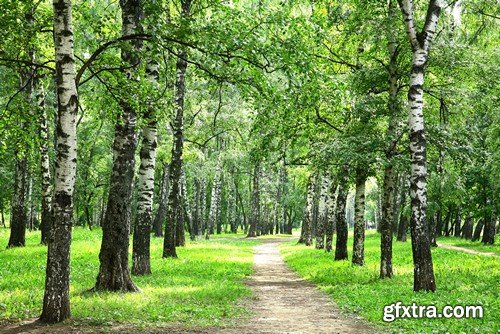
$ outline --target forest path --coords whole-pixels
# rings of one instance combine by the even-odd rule
[[[312,284],[302,279],[287,266],[280,254],[278,249],[279,243],[290,239],[264,239],[262,244],[255,247],[254,272],[247,283],[254,291],[254,299],[249,307],[254,315],[251,320],[234,328],[222,329],[219,333],[231,334],[270,333],[341,333],[346,334],[375,333],[376,331],[358,318],[344,316],[327,295],[319,290]]]
[[[438,243],[438,247],[442,247],[441,248],[450,250],[459,251],[471,254],[488,256],[499,257],[500,259],[500,256],[493,252],[485,252],[472,249],[464,247],[457,246],[446,244]]]

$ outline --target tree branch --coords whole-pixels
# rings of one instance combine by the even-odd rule
[[[344,131],[338,128],[332,124],[325,118],[323,118],[320,114],[320,112],[319,107],[315,107],[316,115],[318,119],[340,133],[344,133],[342,132]]]

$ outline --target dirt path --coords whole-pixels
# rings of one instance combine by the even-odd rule
[[[233,329],[226,329],[219,332],[224,334],[277,333],[342,333],[346,334],[375,333],[374,329],[366,325],[359,319],[342,315],[326,294],[320,291],[313,285],[305,281],[287,267],[279,253],[278,246],[282,239],[267,239],[262,245],[255,247],[254,272],[247,284],[254,290],[255,300],[251,308],[255,316],[248,323]]]
[[[493,252],[485,252],[472,249],[464,247],[462,247],[446,244],[438,243],[438,247],[439,247],[450,250],[461,251],[467,253],[479,255],[490,256],[496,257],[500,257],[500,256]]]
[[[254,292],[254,298],[248,303],[248,307],[252,314],[252,318],[247,321],[241,321],[236,323],[235,327],[194,329],[187,329],[181,325],[173,325],[166,328],[148,328],[138,329],[126,324],[119,324],[106,328],[73,326],[67,323],[48,326],[37,323],[35,319],[25,321],[20,324],[12,324],[3,329],[0,323],[0,333],[15,334],[28,333],[32,334],[53,333],[83,333],[87,334],[102,333],[134,333],[149,334],[158,333],[179,334],[190,333],[207,334],[211,333],[230,334],[268,334],[301,333],[355,334],[365,334],[376,333],[375,329],[365,324],[361,319],[354,317],[348,317],[342,314],[326,294],[320,291],[313,285],[305,281],[287,267],[279,253],[278,245],[286,239],[264,239],[263,244],[255,247],[254,268],[254,273],[247,282]]]

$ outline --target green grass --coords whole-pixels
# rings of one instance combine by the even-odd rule
[[[500,256],[500,246],[499,241],[497,236],[496,238],[496,243],[492,245],[485,245],[480,242],[482,241],[476,241],[474,242],[460,238],[454,237],[441,237],[436,241],[439,243],[452,245],[454,246],[468,248],[482,252],[487,252],[494,253]]]
[[[142,289],[142,293],[123,294],[119,293],[91,293],[87,290],[93,287],[99,266],[98,255],[102,232],[98,229],[91,231],[75,227],[73,235],[71,266],[71,283],[70,292],[73,319],[78,323],[91,324],[109,324],[113,322],[125,322],[137,325],[163,325],[174,322],[180,322],[187,326],[213,326],[222,325],[246,314],[242,299],[251,295],[250,289],[243,284],[243,279],[252,273],[253,257],[252,248],[258,241],[222,238],[218,236],[209,241],[188,242],[187,246],[178,248],[179,259],[162,259],[162,238],[152,238],[152,276],[133,277],[133,281]],[[38,245],[40,232],[27,233],[27,246],[23,248],[4,249],[8,239],[8,229],[0,229],[0,320],[26,319],[39,316],[42,304],[46,256],[46,247]]]
[[[383,330],[396,333],[500,333],[500,262],[498,258],[481,256],[437,248],[432,251],[437,285],[436,293],[425,292],[417,293],[412,292],[413,282],[413,269],[410,243],[393,242],[394,278],[383,280],[379,279],[380,238],[379,234],[367,234],[365,246],[365,255],[366,265],[362,267],[353,267],[349,261],[333,261],[333,255],[297,244],[293,241],[286,242],[281,249],[287,264],[302,276],[316,284],[333,298],[339,307],[347,312],[360,315],[369,321],[383,326]],[[418,305],[435,305],[439,311],[446,305],[482,305],[484,309],[484,319],[398,319],[390,323],[384,323],[382,319],[384,306],[397,302],[401,301],[405,306],[414,302]],[[352,239],[349,245],[349,255],[351,255]]]

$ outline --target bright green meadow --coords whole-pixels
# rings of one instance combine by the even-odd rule
[[[477,255],[438,248],[433,249],[433,259],[437,285],[436,293],[413,293],[413,268],[410,242],[393,242],[393,255],[394,277],[391,279],[379,280],[380,247],[380,235],[372,233],[366,235],[365,250],[366,265],[362,267],[353,267],[350,261],[333,261],[333,254],[328,253],[298,244],[292,240],[282,245],[281,250],[287,264],[302,276],[316,285],[331,296],[342,310],[359,315],[369,321],[382,326],[382,330],[397,333],[500,333],[500,259],[491,256]],[[384,306],[388,305],[401,301],[403,305],[410,305],[413,301],[418,305],[435,305],[440,312],[445,305],[482,305],[484,310],[484,319],[398,319],[386,324],[382,319]],[[349,257],[352,253],[352,233],[350,233]]]
[[[208,241],[187,242],[187,246],[178,248],[179,259],[161,259],[163,238],[152,238],[152,276],[133,277],[133,281],[142,289],[141,293],[124,294],[120,293],[92,293],[87,291],[94,286],[99,266],[98,255],[102,233],[100,229],[89,230],[81,228],[74,228],[71,252],[71,285],[70,289],[72,313],[75,322],[90,325],[105,325],[114,322],[125,322],[137,325],[164,325],[168,323],[179,322],[186,326],[214,326],[226,324],[247,314],[242,301],[251,295],[250,289],[243,284],[244,278],[251,274],[253,261],[252,247],[260,242],[253,240],[243,240],[235,238],[215,237]],[[14,320],[38,317],[41,312],[44,284],[46,255],[46,247],[39,245],[39,232],[27,233],[27,246],[23,248],[5,249],[8,239],[8,229],[0,229],[0,320]]]

